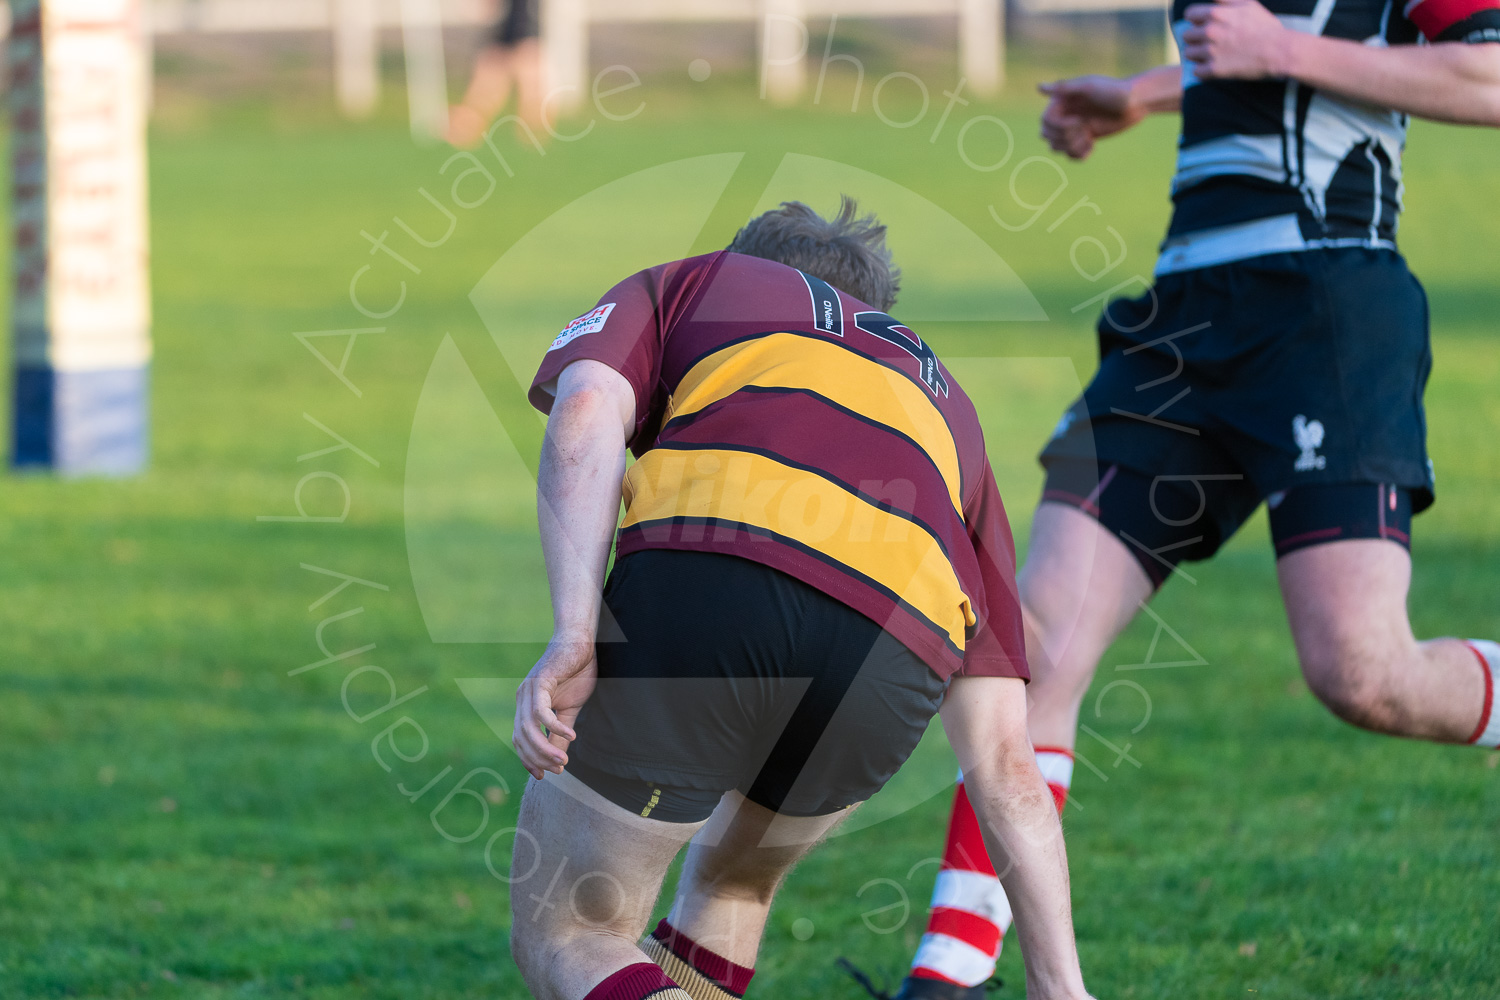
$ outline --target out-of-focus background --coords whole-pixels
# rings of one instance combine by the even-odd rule
[[[430,136],[500,13],[487,3],[182,0],[149,4],[150,462],[125,478],[8,473],[0,487],[0,996],[517,997],[525,994],[508,956],[509,892],[543,895],[546,873],[508,885],[513,823],[525,775],[506,744],[508,696],[547,638],[548,608],[530,509],[541,424],[521,393],[552,335],[622,276],[665,259],[721,247],[752,213],[794,196],[830,210],[844,191],[886,218],[906,280],[896,313],[932,343],[980,404],[995,467],[1022,547],[1041,478],[1033,456],[1096,362],[1091,328],[1107,294],[1138,291],[1166,223],[1176,121],[1164,116],[1103,144],[1088,163],[1058,161],[1037,140],[1038,81],[1082,72],[1133,73],[1167,58],[1162,13],[956,3],[923,17],[899,3],[755,4],[549,2],[548,71],[581,87],[553,102],[555,138],[504,124],[464,156]],[[1477,998],[1500,995],[1498,756],[1367,736],[1333,720],[1299,679],[1260,517],[1215,561],[1172,583],[1107,657],[1086,707],[1075,796],[1066,816],[1083,968],[1098,997]],[[1440,501],[1414,527],[1413,621],[1423,635],[1500,633],[1500,339],[1498,136],[1419,123],[1411,130],[1401,242],[1431,297],[1436,359],[1428,401]],[[883,798],[793,875],[772,916],[754,992],[786,998],[856,996],[835,956],[898,978],[920,933],[942,835],[953,765],[935,732]],[[1002,998],[1023,996],[1021,957],[1012,945],[1001,958]]]

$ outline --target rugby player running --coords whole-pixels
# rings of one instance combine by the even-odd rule
[[[1013,543],[973,405],[927,343],[889,315],[898,284],[880,225],[847,202],[832,221],[795,202],[751,220],[727,250],[653,267],[620,283],[554,340],[530,390],[531,402],[550,414],[539,469],[539,520],[555,618],[553,640],[518,692],[514,742],[530,773],[513,842],[511,950],[529,989],[546,1000],[721,1000],[745,994],[775,889],[798,858],[896,773],[937,711],[969,779],[989,849],[1005,860],[1003,882],[1015,904],[1033,1000],[1086,1000],[1073,937],[1061,828],[1026,734],[1024,631],[1015,588]],[[646,925],[671,860],[688,845],[674,907],[649,935]],[[617,560],[604,578],[612,540]]]
[[[1185,65],[1160,67],[1125,80],[1091,75],[1049,84],[1041,132],[1053,149],[1082,160],[1100,139],[1132,127],[1151,113],[1182,112],[1172,220],[1147,294],[1109,304],[1098,325],[1101,366],[1041,454],[1047,477],[1019,582],[1033,677],[1028,721],[1039,764],[1061,809],[1068,793],[1080,704],[1104,652],[1181,562],[1209,558],[1263,501],[1268,505],[1278,576],[1301,669],[1311,689],[1338,717],[1378,733],[1487,747],[1500,745],[1500,708],[1495,707],[1500,648],[1493,640],[1415,639],[1407,614],[1410,518],[1435,500],[1422,399],[1431,364],[1426,296],[1394,245],[1401,195],[1400,161],[1409,115],[1457,124],[1500,125],[1500,0],[1230,0],[1204,4],[1175,0],[1171,18]],[[981,997],[1011,916],[960,782],[926,934],[898,995],[903,1000]]]

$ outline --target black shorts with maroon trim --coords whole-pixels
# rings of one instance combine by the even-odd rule
[[[1064,416],[1040,457],[1046,467],[1063,460],[1097,460],[1157,476],[1231,485],[1213,488],[1234,506],[1222,519],[1221,527],[1237,526],[1262,498],[1307,485],[1392,484],[1410,491],[1416,512],[1433,502],[1434,483],[1427,451],[1423,395],[1432,363],[1425,292],[1395,251],[1352,247],[1273,254],[1162,276],[1143,297],[1111,301],[1098,321],[1099,367],[1079,399]]]
[[[1190,478],[1168,475],[1154,476],[1119,465],[1078,461],[1061,461],[1050,464],[1041,500],[1065,504],[1086,512],[1125,543],[1157,588],[1162,585],[1179,563],[1207,559],[1225,543],[1261,501],[1245,478]],[[1278,559],[1305,547],[1349,539],[1387,539],[1409,549],[1413,504],[1412,491],[1392,484],[1355,483],[1301,486],[1266,497],[1272,538]]]
[[[1040,455],[1048,474],[1045,498],[1070,504],[1091,513],[1126,542],[1158,585],[1181,562],[1209,558],[1265,500],[1279,556],[1308,545],[1348,538],[1385,538],[1407,545],[1411,516],[1434,502],[1434,482],[1427,451],[1423,395],[1431,365],[1426,296],[1394,250],[1345,247],[1270,254],[1164,275],[1142,297],[1111,301],[1098,321],[1099,368]]]
[[[763,807],[791,816],[823,816],[866,800],[882,787],[911,754],[940,704],[948,683],[871,619],[785,573],[751,561],[716,553],[647,549],[618,558],[604,589],[605,610],[597,648],[599,684],[576,720],[577,738],[569,749],[568,771],[609,800],[639,815],[669,822],[695,822],[706,819],[726,791],[736,790]]]
[[[494,43],[503,47],[510,47],[524,40],[538,38],[540,33],[539,0],[510,0],[505,17],[496,25],[492,37]]]

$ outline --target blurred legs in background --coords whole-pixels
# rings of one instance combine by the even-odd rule
[[[518,131],[524,124],[528,139],[536,139],[545,134],[541,128],[541,71],[540,44],[535,38],[510,47],[491,45],[482,50],[477,59],[472,79],[462,103],[451,108],[447,140],[458,148],[471,148],[479,143],[494,118],[506,107],[513,90],[517,96]]]
[[[509,11],[496,28],[489,42],[478,55],[472,77],[462,102],[450,110],[447,140],[458,148],[471,148],[481,141],[491,123],[506,107],[514,92],[517,103],[517,128],[529,141],[540,142],[545,133],[542,127],[543,81],[537,0],[511,0]]]

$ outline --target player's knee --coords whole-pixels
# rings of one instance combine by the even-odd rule
[[[1316,650],[1303,651],[1302,668],[1310,689],[1321,702],[1340,718],[1354,725],[1378,731],[1391,731],[1399,725],[1402,708],[1388,679],[1389,656],[1362,643],[1350,641],[1331,643]]]
[[[641,914],[643,900],[631,896],[618,878],[606,872],[595,871],[581,875],[574,881],[567,898],[567,923],[584,933],[617,934],[632,937],[637,927],[644,924],[647,914]]]
[[[1020,594],[1027,623],[1044,642],[1058,638],[1078,619],[1082,600],[1081,589],[1074,583],[1071,587],[1061,574],[1027,568],[1022,571]]]
[[[1038,691],[1064,692],[1080,698],[1091,682],[1098,659],[1092,645],[1078,634],[1078,608],[1067,604],[1068,598],[1038,594],[1029,588],[1023,595],[1023,611],[1028,631],[1028,655],[1031,659],[1032,677]]]
[[[632,946],[642,933],[649,910],[642,912],[641,900],[631,900],[618,882],[586,877],[575,881],[571,893],[558,892],[555,899],[544,899],[529,913],[513,907],[509,945],[513,960],[527,983],[548,979],[548,970],[568,961],[568,957],[604,941],[618,941]]]

